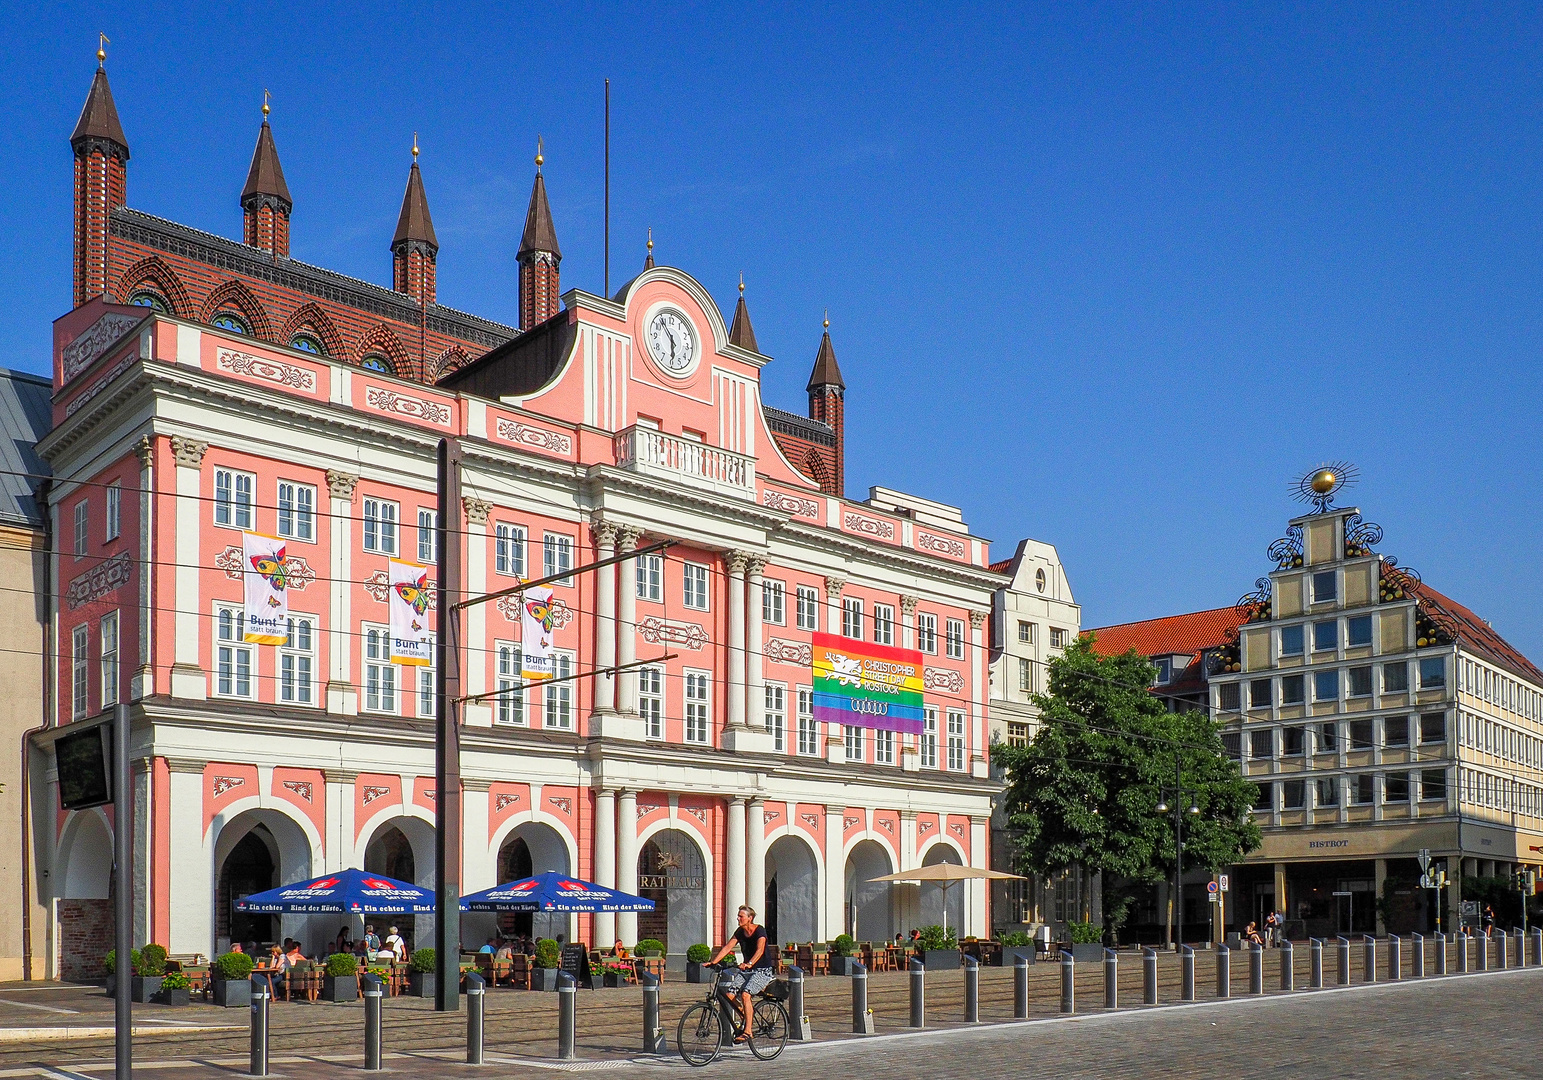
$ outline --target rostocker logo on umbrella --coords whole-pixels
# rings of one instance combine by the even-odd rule
[[[570,891],[583,891],[583,886],[579,883],[567,880],[560,880],[557,885],[562,889]]]
[[[363,878],[362,883],[366,888],[390,890],[395,887],[389,882],[375,878]]]
[[[333,888],[339,883],[339,879],[333,877],[329,877],[314,882],[306,888],[313,889],[311,890]]]

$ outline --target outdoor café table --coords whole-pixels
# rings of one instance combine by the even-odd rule
[[[647,972],[663,982],[665,977],[666,960],[662,957],[641,957],[635,959],[634,966],[635,972],[640,973]]]
[[[274,985],[274,976],[283,974],[277,967],[257,965],[252,970],[252,975],[265,978],[268,984],[270,999],[275,1000],[277,996]]]

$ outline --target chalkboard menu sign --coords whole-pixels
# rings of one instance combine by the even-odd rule
[[[574,978],[576,984],[585,988],[594,989],[587,946],[581,942],[565,943],[561,950],[560,970],[567,972]]]

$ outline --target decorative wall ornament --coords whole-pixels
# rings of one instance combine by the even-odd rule
[[[133,561],[127,551],[99,563],[70,582],[65,595],[69,608],[73,610],[97,599],[129,583],[132,578]]]
[[[903,616],[908,621],[915,612],[919,604],[921,598],[915,596],[902,594],[899,598]]]
[[[888,818],[880,818],[877,823],[880,827],[893,836],[895,832],[895,828],[893,820]]]
[[[245,785],[245,778],[219,775],[215,775],[213,779],[211,794],[214,798],[218,798],[226,792]]]
[[[895,536],[895,528],[893,523],[864,516],[848,510],[843,517],[843,524],[846,529],[851,531],[885,540],[893,540]]]
[[[308,392],[314,392],[316,388],[316,375],[311,370],[292,364],[220,347],[216,355],[216,366],[220,370],[243,375]]]
[[[812,646],[807,643],[786,641],[773,637],[764,644],[763,651],[765,657],[774,662],[806,667],[812,666]]]
[[[474,524],[486,524],[492,508],[491,502],[467,496],[462,497],[463,510],[469,523]]]
[[[62,372],[62,384],[68,382],[85,370],[109,349],[128,329],[139,324],[144,317],[114,312],[106,313],[62,350],[61,358]]]
[[[926,667],[924,671],[924,688],[930,690],[941,690],[956,693],[962,692],[965,684],[963,676],[959,672],[949,669]]]
[[[1268,577],[1256,578],[1255,589],[1239,598],[1233,609],[1245,622],[1266,621],[1270,618],[1271,606],[1271,583]]]
[[[844,830],[848,830],[862,823],[862,818],[858,816],[850,816],[843,817],[843,826]]]
[[[571,453],[573,446],[572,439],[568,435],[525,424],[512,420],[500,418],[496,426],[497,436],[511,442],[526,445],[564,455]]]
[[[390,590],[387,570],[383,569],[376,571],[361,584],[363,588],[375,601],[383,603],[387,602]],[[430,610],[437,610],[437,581],[430,581],[428,588],[429,596],[428,606]]]
[[[177,436],[172,436],[170,442],[175,464],[181,466],[199,468],[203,457],[208,449],[208,443]]]
[[[949,827],[950,831],[954,833],[961,838],[966,838],[966,829],[963,825],[956,823],[950,823]]]
[[[832,576],[828,576],[823,580],[828,594],[833,599],[839,599],[846,585],[846,580]]]
[[[684,808],[684,812],[697,820],[700,824],[705,825],[707,820],[707,814],[705,808],[695,807]]]
[[[495,607],[509,622],[517,624],[521,621],[521,607],[520,594],[511,594],[495,600]],[[573,619],[573,612],[562,599],[553,597],[552,606],[552,616],[554,628],[561,629]]]
[[[449,408],[433,401],[404,395],[383,387],[368,387],[366,394],[366,404],[381,411],[424,420],[431,423],[444,425],[450,423],[451,415]]]
[[[1375,546],[1383,541],[1383,530],[1379,525],[1364,520],[1360,514],[1353,514],[1344,519],[1344,540],[1345,554],[1347,558],[1371,555]]]
[[[548,803],[554,807],[565,816],[571,816],[572,812],[572,800],[567,797],[554,797],[548,797]]]
[[[1272,542],[1267,550],[1268,557],[1277,564],[1277,569],[1300,568],[1304,563],[1304,554],[1303,531],[1301,525],[1293,525],[1288,528],[1286,535]]]
[[[502,811],[508,807],[516,804],[521,801],[521,795],[513,793],[501,793],[495,797],[494,812],[497,813]]]
[[[390,787],[374,786],[365,786],[362,796],[362,801],[363,805],[367,806],[381,798],[392,794]]]
[[[769,561],[767,557],[762,555],[754,554],[747,559],[746,572],[748,577],[752,578],[757,577],[761,577]]]
[[[614,548],[620,527],[614,522],[603,518],[591,522],[591,534],[597,546]]]
[[[746,552],[736,550],[728,553],[725,559],[726,567],[731,574],[741,575],[745,573],[750,555]]]
[[[1314,504],[1315,513],[1322,514],[1327,512],[1332,505],[1334,497],[1341,490],[1356,483],[1359,477],[1359,469],[1348,461],[1332,461],[1309,471],[1292,484],[1293,496],[1297,501]]]
[[[983,626],[985,621],[989,617],[989,612],[977,610],[971,610],[968,615],[971,628],[977,630]]]
[[[649,615],[637,624],[638,635],[649,643],[656,644],[665,642],[682,646],[693,651],[700,651],[708,642],[708,635],[700,624],[680,622]]]
[[[110,384],[137,361],[138,357],[132,353],[122,358],[90,386],[72,399],[66,407],[66,416],[72,416],[103,391]]]
[[[762,504],[768,508],[798,516],[818,520],[820,516],[820,505],[814,500],[792,495],[766,488],[762,494]]]
[[[781,817],[781,811],[774,809],[767,809],[765,812],[765,821],[769,823],[774,821]]]
[[[931,822],[920,822],[918,828],[919,833],[924,834],[931,831],[936,826]]]
[[[940,536],[918,529],[915,534],[914,546],[918,549],[959,558],[966,557],[967,552],[964,544],[959,540],[949,537]]]
[[[326,470],[326,480],[330,493],[333,498],[351,500],[355,487],[359,480],[359,476],[339,470]]]
[[[661,809],[660,804],[652,804],[638,803],[636,808],[637,812],[637,817],[640,819]]]
[[[308,803],[312,802],[312,783],[304,781],[284,781],[281,787],[290,791]]]
[[[287,587],[303,592],[307,585],[315,581],[317,574],[302,555],[287,555],[284,562],[286,573]],[[228,578],[235,580],[241,579],[245,571],[243,560],[244,554],[241,546],[229,545],[214,557],[214,565],[223,570]]]
[[[154,461],[154,442],[150,435],[145,435],[137,442],[135,448],[137,456],[142,468],[151,468]]]
[[[812,829],[818,829],[820,824],[820,820],[818,816],[813,814],[804,813],[800,815],[800,819],[808,825]]]

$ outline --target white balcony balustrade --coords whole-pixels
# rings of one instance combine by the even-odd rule
[[[755,463],[752,457],[646,427],[633,426],[614,435],[615,465],[628,471],[655,476],[726,495],[753,500],[755,496]]]

